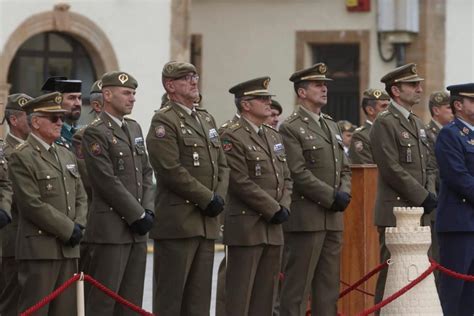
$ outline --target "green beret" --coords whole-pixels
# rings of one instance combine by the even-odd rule
[[[295,83],[297,83],[303,81],[332,81],[332,79],[326,77],[327,70],[327,66],[323,63],[317,63],[310,67],[305,69],[300,70],[292,74],[289,80]]]
[[[355,126],[350,122],[346,120],[340,120],[342,121],[338,121],[337,123],[342,133],[343,132],[354,132],[355,130]]]
[[[8,96],[8,101],[6,106],[5,109],[15,110],[20,111],[24,111],[23,106],[29,101],[33,99],[32,97],[23,93],[16,93],[18,94],[13,94]]]
[[[372,100],[390,100],[390,96],[384,91],[379,89],[368,89],[363,92],[363,99]]]
[[[186,75],[191,72],[193,73],[197,73],[195,66],[189,63],[185,62],[170,61],[164,65],[162,72],[162,76],[165,78],[169,78],[174,79],[180,78]]]
[[[450,104],[450,97],[449,93],[442,91],[436,91],[431,94],[429,98],[429,102],[435,106],[438,106]]]
[[[97,93],[102,93],[101,88],[102,90],[102,81],[100,80],[96,80],[98,81],[95,81],[91,87],[90,92],[90,94]]]
[[[57,92],[53,92],[46,94],[42,95],[27,102],[23,107],[24,111],[28,114],[39,112],[42,113],[64,113],[68,111],[62,109],[61,105],[62,101],[62,97],[61,93]]]
[[[238,84],[229,89],[230,93],[235,95],[235,97],[252,96],[274,96],[269,93],[268,88],[271,78],[267,76],[265,77],[261,77],[246,81]]]
[[[272,99],[271,102],[272,102],[271,104],[271,108],[276,109],[279,113],[280,114],[281,114],[283,110],[281,104],[276,100]]]
[[[102,81],[102,88],[111,86],[124,87],[130,88],[132,89],[136,89],[138,85],[138,83],[134,77],[127,73],[119,71],[113,71],[111,72],[105,73],[100,80]]]
[[[393,85],[394,83],[411,82],[417,82],[425,80],[417,75],[416,63],[410,63],[399,67],[391,71],[385,75],[381,78],[381,82],[387,85]]]

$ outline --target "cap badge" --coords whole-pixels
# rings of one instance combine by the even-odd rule
[[[405,139],[409,139],[410,138],[408,132],[404,131],[401,133],[402,138]]]
[[[441,94],[437,94],[435,97],[435,101],[439,103],[440,102],[443,100],[443,96],[442,98]]]
[[[98,88],[101,89],[102,89],[102,81],[100,80],[97,84]]]
[[[268,88],[270,81],[270,79],[265,79],[263,82],[263,86],[266,90]]]
[[[463,130],[462,130],[464,134],[468,135],[469,133],[469,129],[467,127],[463,127]]]
[[[318,69],[321,74],[325,74],[327,72],[327,68],[325,64],[321,64]]]
[[[414,74],[417,74],[416,66],[412,66],[411,68],[411,72]]]
[[[62,96],[59,95],[55,97],[54,102],[57,104],[61,104],[62,100]]]
[[[118,76],[118,80],[123,84],[128,81],[129,77],[125,74],[121,74]]]
[[[378,98],[382,95],[382,92],[379,90],[374,90],[373,94],[375,98],[379,99]]]
[[[171,73],[172,72],[174,68],[172,64],[168,64],[166,67],[166,72]]]
[[[23,106],[27,103],[27,99],[23,97],[22,97],[18,100],[18,104],[21,106]]]

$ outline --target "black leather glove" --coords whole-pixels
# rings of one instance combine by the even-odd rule
[[[338,212],[342,212],[346,209],[349,204],[351,200],[351,195],[345,192],[341,191],[337,191],[336,194],[335,199],[330,209],[333,211]]]
[[[428,196],[425,199],[421,205],[424,209],[424,214],[429,214],[435,209],[436,209],[438,201],[436,195],[430,192],[429,192]]]
[[[286,208],[282,206],[281,206],[279,211],[276,212],[270,220],[270,223],[275,224],[282,224],[282,223],[287,221],[290,215],[289,210]]]
[[[2,228],[11,222],[11,220],[7,213],[2,209],[0,209],[0,229]]]
[[[71,236],[67,242],[66,244],[72,247],[74,247],[79,244],[79,243],[83,236],[82,232],[83,226],[79,224],[75,223],[73,231]]]
[[[218,194],[214,194],[212,199],[211,201],[206,208],[207,209],[202,210],[202,214],[209,217],[215,217],[221,213],[224,209],[224,207],[225,203],[223,198],[219,195]]]
[[[154,213],[149,210],[145,210],[145,215],[144,217],[137,220],[130,225],[130,228],[132,232],[137,233],[137,234],[142,236],[148,233],[151,229],[153,225],[154,221]]]

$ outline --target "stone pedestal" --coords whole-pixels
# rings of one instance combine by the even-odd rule
[[[386,244],[391,254],[390,262],[384,294],[384,300],[411,282],[429,268],[430,264],[427,254],[429,248],[431,244],[431,234],[429,226],[424,227],[420,226],[420,219],[423,213],[423,208],[394,208],[394,213],[397,220],[397,227],[390,227],[386,228],[385,235]],[[424,315],[443,315],[440,302],[436,288],[433,274],[431,274],[419,283],[408,292],[384,307],[381,311],[381,315],[411,315],[415,316]]]

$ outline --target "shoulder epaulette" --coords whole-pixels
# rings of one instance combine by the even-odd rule
[[[272,126],[268,124],[264,123],[263,124],[264,126],[278,133],[278,130],[277,130]]]
[[[322,112],[321,116],[326,119],[328,119],[334,121],[334,120],[330,115],[323,113]]]
[[[367,127],[364,125],[361,126],[355,129],[356,132],[364,131],[363,130]]]
[[[195,107],[196,110],[199,111],[203,112],[208,113],[207,109],[200,107]]]
[[[136,120],[132,118],[128,117],[124,117],[124,121],[125,120],[133,122],[136,122]]]
[[[171,108],[170,104],[169,106],[168,104],[167,106],[163,107],[158,110],[158,112],[166,112],[170,110]]]
[[[294,112],[284,120],[287,122],[290,122],[294,120],[298,117],[298,113],[296,112]]]
[[[240,124],[241,123],[236,122],[238,123],[235,123],[229,126],[228,128],[232,130],[236,130],[242,127]]]
[[[21,142],[23,143],[18,144],[15,146],[15,150],[21,150],[25,148],[25,146],[29,143],[25,142]]]
[[[102,123],[104,122],[99,118],[97,118],[91,122],[88,126],[97,126],[101,124]]]
[[[385,110],[381,112],[377,115],[381,117],[385,116],[390,113],[388,110]]]

